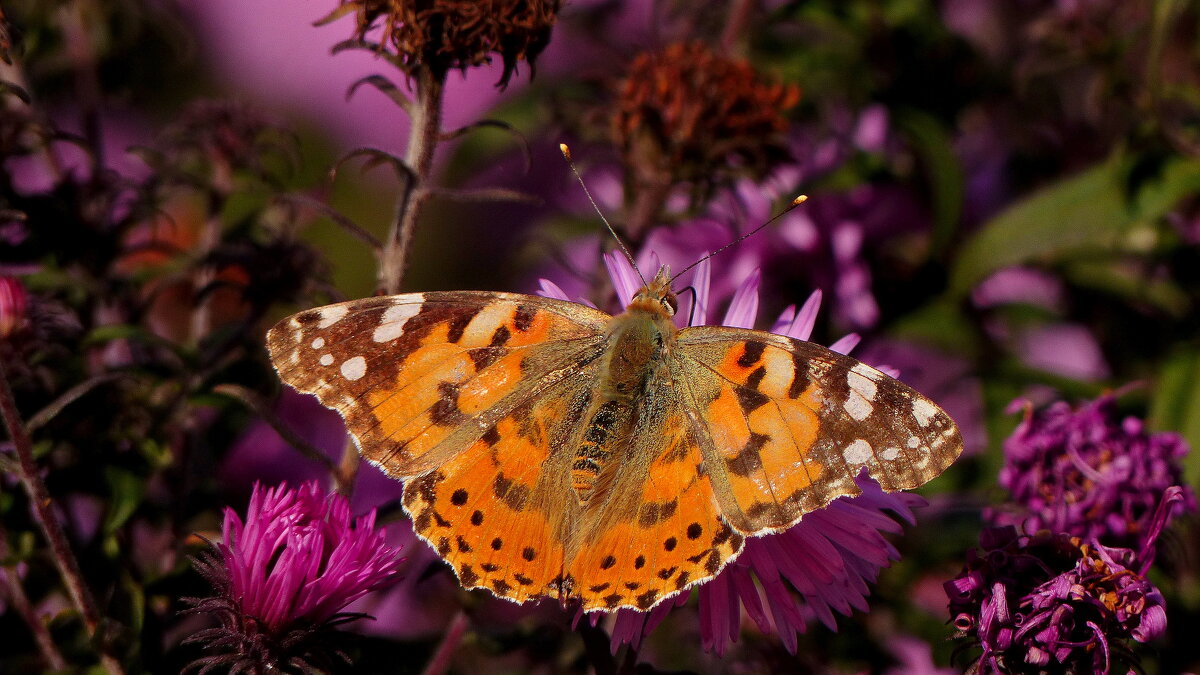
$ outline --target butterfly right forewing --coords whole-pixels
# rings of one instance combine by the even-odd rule
[[[863,469],[887,491],[915,488],[940,474],[962,452],[962,439],[952,420],[938,406],[904,384],[856,360],[814,344],[764,332],[720,327],[695,327],[680,331],[679,379],[687,382],[694,425],[701,430],[707,468],[726,519],[739,530],[750,535],[783,529],[836,498],[860,494],[855,479]]]

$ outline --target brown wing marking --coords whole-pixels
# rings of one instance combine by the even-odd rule
[[[907,386],[855,360],[816,345],[762,332],[716,327],[698,327],[680,331],[681,367],[698,414],[694,420],[703,430],[701,445],[711,447],[709,468],[723,513],[736,528],[747,535],[783,529],[837,497],[860,494],[854,479],[863,467],[886,490],[912,489],[939,475],[961,453],[962,441],[955,424],[940,408]]]
[[[477,439],[491,420],[505,413],[503,400],[509,407],[547,383],[541,381],[556,371],[587,360],[588,352],[597,349],[608,315],[583,306],[535,296],[474,292],[450,292],[403,295],[354,301],[302,312],[277,324],[268,335],[268,347],[281,379],[301,391],[316,394],[323,404],[341,412],[365,457],[397,477],[411,476],[439,465]]]

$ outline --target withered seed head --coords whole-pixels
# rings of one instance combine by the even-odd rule
[[[453,68],[463,69],[489,62],[496,53],[503,59],[504,70],[498,85],[505,86],[521,60],[527,61],[532,68],[537,57],[547,44],[562,0],[342,0],[342,5],[356,6],[357,26],[355,36],[361,39],[380,22],[384,28],[380,43],[386,48],[394,48],[410,75],[419,66],[430,67],[438,77]]]
[[[719,55],[700,43],[673,44],[660,51],[641,54],[633,60],[625,77],[617,85],[616,109],[612,121],[613,140],[623,152],[627,166],[669,174],[672,180],[715,182],[739,172],[760,177],[788,156],[782,135],[788,124],[783,113],[799,102],[799,89],[793,85],[766,81],[746,62]]]

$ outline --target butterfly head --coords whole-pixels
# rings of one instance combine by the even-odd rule
[[[671,287],[671,276],[669,266],[663,265],[659,270],[655,277],[635,294],[630,302],[629,309],[663,313],[668,317],[673,317],[678,308],[678,300]]]

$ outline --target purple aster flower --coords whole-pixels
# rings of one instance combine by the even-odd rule
[[[1136,664],[1129,641],[1147,642],[1164,634],[1167,625],[1163,594],[1145,576],[1153,551],[1141,556],[1128,549],[1114,548],[1043,530],[1032,536],[1019,536],[1012,526],[986,529],[980,536],[980,549],[971,551],[961,574],[944,585],[949,601],[949,611],[959,638],[969,638],[983,649],[971,672],[1003,673],[1016,672],[1108,673],[1115,664]],[[1169,489],[1157,511],[1154,533],[1160,531],[1172,504],[1183,498],[1181,488]]]
[[[912,509],[925,503],[919,496],[902,493],[887,494],[865,474],[856,479],[862,495],[838,499],[818,511],[807,514],[800,523],[781,533],[747,539],[742,553],[709,582],[697,587],[702,647],[721,656],[740,633],[743,610],[762,633],[775,633],[793,654],[798,647],[797,638],[814,618],[832,629],[836,627],[835,614],[867,609],[866,596],[879,571],[899,554],[883,535],[901,531],[898,519],[913,523]],[[611,635],[612,650],[626,643],[636,647],[672,610],[686,604],[691,592],[682,593],[674,602],[664,603],[646,613],[623,609],[617,612]],[[707,325],[713,313],[709,260],[698,264],[692,282],[695,310],[683,296],[675,319],[682,324]],[[760,276],[755,270],[737,288],[719,325],[751,328],[757,319]],[[822,297],[817,290],[801,308],[788,307],[773,324],[771,331],[799,339],[810,337]],[[604,257],[620,302],[627,304],[642,282],[627,260],[615,252]],[[851,334],[837,341],[830,349],[845,354],[857,344],[859,336]],[[553,282],[542,280],[542,295],[568,299]],[[596,623],[604,613],[593,613],[589,619]]]
[[[1157,506],[1168,487],[1183,484],[1181,459],[1188,451],[1188,444],[1176,433],[1147,433],[1141,420],[1133,417],[1119,418],[1116,409],[1116,395],[1111,393],[1075,409],[1060,401],[1037,413],[1027,401],[1014,401],[1009,410],[1024,409],[1024,419],[1004,444],[1005,460],[998,482],[1011,493],[1017,512],[991,508],[985,515],[993,525],[1018,525],[1029,533],[1043,528],[1138,551],[1145,549]],[[1196,510],[1196,500],[1191,488],[1182,488],[1181,497],[1167,513],[1166,519]]]
[[[328,669],[346,657],[330,643],[338,636],[330,628],[363,616],[341,612],[349,603],[396,580],[400,563],[397,550],[385,544],[384,532],[375,529],[375,511],[352,519],[348,502],[339,495],[325,495],[314,481],[291,490],[285,482],[272,489],[255,484],[244,522],[232,509],[226,507],[222,543],[214,544],[215,552],[201,553],[195,561],[196,568],[216,589],[215,597],[186,599],[192,613],[216,613],[222,625],[200,631],[185,640],[222,653],[198,659],[190,666],[204,672],[217,667],[256,673],[277,669]]]

